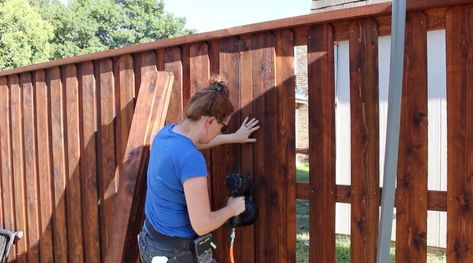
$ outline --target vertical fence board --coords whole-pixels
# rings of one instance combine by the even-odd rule
[[[15,230],[15,211],[13,191],[12,153],[10,119],[11,110],[10,101],[10,88],[7,77],[1,77],[0,80],[0,144],[1,150],[0,154],[1,162],[1,179],[2,195],[2,204],[4,215],[4,228]],[[11,252],[11,259],[14,259],[16,254],[16,248],[14,247]]]
[[[36,146],[37,154],[36,152],[38,166],[39,200],[40,213],[39,217],[40,225],[40,262],[53,262],[54,258],[53,253],[52,226],[53,201],[52,196],[52,184],[51,177],[52,173],[51,166],[50,150],[49,146],[50,144],[49,113],[48,104],[49,106],[48,91],[48,87],[46,83],[46,78],[45,71],[42,70],[35,72],[35,99],[36,123],[37,148]]]
[[[10,84],[11,114],[11,126],[12,152],[13,183],[15,212],[16,229],[21,230],[27,233],[26,203],[24,170],[23,139],[23,131],[22,124],[23,120],[22,111],[22,94],[19,80],[17,74],[9,77]],[[25,238],[16,243],[18,262],[26,262],[26,256],[28,245],[27,238]]]
[[[378,89],[377,44],[378,36],[377,25],[374,20],[369,19],[351,23],[349,27],[350,79],[351,125],[351,183],[352,187],[351,196],[351,258],[352,262],[375,262],[378,226],[379,202],[379,132]]]
[[[447,70],[447,112],[448,126],[447,130],[448,154],[447,211],[448,215],[447,222],[447,262],[473,262],[473,251],[472,247],[473,241],[473,182],[472,178],[473,170],[473,55],[473,5],[453,7],[447,11],[446,24]]]
[[[157,65],[156,54],[153,52],[147,52],[142,54],[141,61],[141,77],[142,79],[145,74],[149,74],[157,71]],[[157,130],[153,130],[149,135],[148,133],[149,138],[146,139],[152,139],[154,138],[158,131]],[[148,82],[149,80],[149,76],[147,80]],[[144,85],[140,85],[140,87],[142,86]]]
[[[255,182],[258,188],[258,192],[255,199],[256,205],[259,209],[259,215],[258,219],[255,223],[255,262],[265,262],[266,258],[265,255],[269,252],[263,248],[271,249],[272,243],[265,243],[265,235],[264,226],[267,219],[267,210],[263,208],[267,204],[263,194],[268,190],[261,187],[266,185],[265,184],[261,177],[266,173],[264,163],[264,145],[267,144],[265,134],[265,126],[262,126],[259,131],[256,132],[254,136],[258,142],[254,146],[254,176]],[[260,122],[266,124],[264,102],[265,104],[265,91],[263,74],[265,69],[264,67],[263,60],[264,34],[253,35],[251,43],[252,57],[252,61],[259,63],[252,67],[252,89],[253,97],[252,106],[254,115]]]
[[[121,161],[123,158],[127,143],[135,106],[135,80],[133,66],[133,59],[131,55],[126,55],[119,58],[115,66],[117,73],[117,97],[118,107],[117,112],[118,134],[117,139],[118,155],[117,160]]]
[[[94,70],[94,66],[92,62],[84,62],[79,66],[80,71],[78,75],[79,87],[79,104],[80,112],[79,116],[80,138],[79,140],[80,144],[79,152],[81,153],[80,162],[80,175],[82,214],[82,228],[84,240],[84,261],[89,262],[100,262],[100,235],[99,224],[98,201],[97,170],[96,142],[97,136],[97,99]]]
[[[235,38],[221,39],[220,42],[212,45],[212,50],[217,49],[218,56],[211,52],[212,56],[211,65],[218,64],[219,68],[217,71],[226,75],[228,83],[230,100],[235,108],[235,111],[230,120],[229,125],[229,130],[234,131],[239,128],[240,120],[240,115],[238,110],[239,106],[239,56],[238,39]],[[227,145],[213,148],[211,155],[211,163],[219,164],[217,168],[213,168],[211,177],[212,193],[212,202],[215,209],[219,209],[225,206],[228,195],[225,187],[214,187],[219,185],[223,186],[227,175],[231,172],[240,173],[239,162],[237,156],[240,151],[240,145]],[[229,244],[228,240],[230,231],[228,227],[224,227],[215,232],[217,242],[220,246],[218,255],[221,260],[228,258]],[[241,259],[241,253],[242,249],[237,241],[234,246],[235,256],[237,260]],[[237,237],[241,233],[237,229]]]
[[[165,58],[164,54],[165,50],[163,49],[159,49],[155,51],[156,53],[156,66],[158,71],[162,71],[164,70]]]
[[[281,220],[281,214],[284,204],[283,195],[275,179],[279,172],[277,162],[278,161],[277,140],[278,120],[276,115],[278,106],[276,90],[275,53],[275,38],[273,34],[271,32],[254,35],[253,42],[253,61],[258,61],[259,65],[253,68],[253,82],[254,96],[253,106],[255,111],[255,115],[264,125],[257,133],[256,137],[258,141],[255,146],[256,153],[255,160],[255,176],[257,188],[256,203],[259,209],[259,218],[256,223],[256,240],[255,249],[257,262],[271,262],[286,261],[279,249],[281,240],[278,232],[273,230],[285,225]]]
[[[53,210],[53,230],[54,256],[55,262],[67,262],[68,258],[68,250],[66,225],[66,203],[65,198],[66,182],[64,132],[63,101],[63,90],[59,67],[55,67],[48,71],[48,77],[50,84],[50,101],[51,135],[52,139],[51,142],[53,169],[54,204],[55,206]]]
[[[219,65],[220,59],[219,60],[220,54],[221,47],[220,49],[220,47],[221,39],[213,39],[209,41],[208,40],[209,51],[208,49],[210,64],[210,69],[209,67],[210,74],[216,74],[220,73],[220,63]]]
[[[23,143],[26,147],[24,149],[24,162],[25,180],[26,200],[27,222],[27,236],[29,247],[27,248],[28,262],[39,262],[39,226],[38,221],[39,217],[38,196],[38,185],[36,155],[35,126],[34,94],[31,73],[23,73],[21,77],[23,113],[23,131],[24,129]]]
[[[224,72],[220,72],[220,45],[221,39],[214,39],[207,42],[206,54],[208,58],[209,63],[208,67],[209,77],[217,74],[226,73]],[[209,195],[211,206],[217,209],[221,208],[220,204],[221,200],[217,200],[213,197],[214,193],[213,188],[213,180],[219,176],[212,176],[213,167],[208,171],[210,176],[208,181]],[[207,163],[207,167],[212,167],[213,155],[218,153],[214,153],[214,150],[219,151],[219,148],[215,148],[206,149],[202,151]],[[209,82],[202,79],[198,87],[196,88],[208,87]],[[221,166],[219,171],[223,171],[222,176],[227,170],[226,166]],[[224,247],[219,251],[222,253],[226,253],[229,251]],[[221,232],[216,232],[217,240],[219,240],[219,234],[221,237]],[[206,62],[205,58],[201,60],[204,64]],[[222,153],[217,154],[224,154],[224,152],[220,152]]]
[[[184,104],[183,99],[183,66],[181,60],[181,51],[179,47],[172,48],[164,49],[164,69],[165,71],[173,73],[174,79],[171,97],[171,101],[169,106],[168,113],[166,118],[166,122],[169,123],[178,122],[182,117]]]
[[[309,180],[310,194],[309,209],[310,231],[310,262],[335,262],[335,256],[335,105],[334,70],[333,60],[334,53],[333,30],[331,26],[327,24],[311,26],[308,31],[308,71],[309,103],[310,110],[309,115],[309,161],[310,165]]]
[[[294,37],[292,31],[288,30],[275,32],[276,40],[276,81],[277,109],[276,116],[278,116],[277,140],[278,168],[277,166],[278,177],[278,187],[280,190],[280,200],[282,201],[280,215],[280,219],[281,225],[286,227],[280,227],[278,235],[279,243],[280,258],[287,262],[294,262],[296,255],[296,209],[295,184],[296,180],[295,143],[295,92],[294,57]]]
[[[66,207],[67,218],[72,220],[67,220],[67,226],[69,258],[69,262],[84,262],[83,258],[82,219],[81,194],[80,173],[80,165],[79,161],[80,155],[79,113],[79,99],[78,88],[77,69],[75,65],[69,65],[65,67],[65,79],[64,92],[66,112],[65,118],[66,128],[66,172],[67,176]]]
[[[135,103],[135,77],[133,67],[133,58],[130,56],[121,56],[115,64],[115,70],[117,78],[116,80],[117,114],[117,123],[116,138],[118,174],[121,174],[122,166],[122,162],[125,153],[134,111]],[[140,57],[143,59],[145,54]],[[143,215],[135,215],[141,217]],[[142,77],[140,76],[140,82]],[[116,173],[115,177],[117,177]]]
[[[191,79],[190,80],[190,97],[200,88],[208,86],[208,81],[210,73],[210,68],[209,49],[207,43],[202,42],[191,45],[189,49],[189,67]]]
[[[105,262],[135,262],[138,256],[136,242],[137,229],[140,229],[142,223],[135,220],[141,218],[142,210],[138,211],[137,207],[142,208],[142,199],[143,195],[136,193],[141,193],[144,189],[148,156],[151,136],[155,129],[163,126],[171,92],[172,82],[172,76],[165,72],[158,72],[155,70],[148,70],[141,76],[142,84],[138,97],[136,109],[131,128],[124,159],[123,160],[119,186],[115,204],[116,211],[122,211],[123,216],[114,220],[109,238],[110,242],[107,248]],[[150,57],[151,54],[147,54],[143,57]]]
[[[183,74],[182,78],[183,88],[183,105],[185,109],[185,107],[187,103],[190,98],[190,81],[191,83],[190,76],[190,45],[186,45],[182,47],[182,51],[181,56],[182,56],[181,60],[183,64]]]
[[[188,77],[184,78],[189,82],[185,88],[190,91],[185,103],[186,105],[191,96],[199,89],[208,86],[208,82],[210,75],[210,61],[208,51],[208,45],[204,42],[202,43],[198,43],[191,45],[188,49],[188,59],[189,63],[188,70]],[[202,150],[207,163],[207,167],[211,167],[210,163],[211,159],[210,150]],[[213,169],[209,169],[211,174],[213,174]],[[214,177],[210,176],[209,181]]]
[[[136,245],[136,237],[140,230],[144,219],[144,209],[145,195],[137,195],[134,197],[122,195],[124,194],[120,192],[118,198],[125,197],[130,199],[116,199],[119,201],[114,205],[117,205],[121,211],[121,207],[127,208],[129,210],[125,210],[129,215],[127,213],[127,230],[123,246],[125,251],[123,260],[126,262],[130,262],[138,258],[138,249]],[[140,89],[143,87],[148,87],[143,83],[147,83],[151,80],[150,75],[155,74],[157,70],[156,52],[147,52],[142,54],[141,59],[141,74],[140,78],[141,80]],[[137,174],[136,182],[131,185],[135,186],[135,192],[140,192],[144,193],[146,190],[146,176],[140,176]],[[148,133],[145,139],[149,145],[152,140],[158,132],[157,127],[151,127],[152,130]],[[125,205],[130,203],[134,204],[129,209]],[[156,107],[151,118],[155,118]],[[125,164],[125,158],[120,165],[120,167]],[[146,170],[147,165],[141,168]],[[158,94],[163,91],[158,90]],[[128,142],[125,142],[127,146],[128,148]],[[131,184],[131,182],[127,182],[127,184]]]
[[[80,143],[81,160],[80,165],[81,173],[83,220],[84,250],[84,260],[87,262],[101,262],[101,244],[104,245],[104,240],[100,238],[106,233],[101,232],[99,228],[98,192],[96,143],[97,137],[97,100],[96,81],[94,73],[94,66],[92,62],[84,62],[80,66],[79,87],[81,116],[80,117],[81,136]]]
[[[101,206],[101,224],[100,229],[103,236],[103,241],[102,246],[107,247],[109,242],[108,237],[110,234],[110,228],[116,216],[116,212],[113,208],[113,200],[116,185],[115,178],[116,159],[115,138],[115,130],[114,123],[116,115],[115,108],[115,93],[113,68],[111,59],[106,59],[99,62],[98,96],[99,107],[98,108],[99,119],[98,136],[98,149],[97,153],[99,178]]]
[[[252,101],[253,101],[252,90],[252,74],[253,70],[252,59],[252,37],[247,37],[240,40],[239,46],[240,52],[239,70],[240,74],[240,86],[239,90],[240,102],[240,114],[242,118],[248,117],[251,118],[254,116]],[[246,262],[251,263],[255,262],[255,226],[252,224],[241,229],[239,233],[238,240],[241,250],[245,252],[241,254],[241,262]],[[254,144],[245,144],[241,146],[241,174],[247,176],[252,179],[255,180],[253,165]],[[253,137],[257,134],[251,136]]]
[[[427,262],[427,176],[428,172],[427,159],[428,151],[427,98],[427,23],[426,16],[422,13],[409,13],[407,17],[405,46],[403,92],[401,114],[397,184],[396,221],[396,262],[409,262],[413,259],[418,262]]]

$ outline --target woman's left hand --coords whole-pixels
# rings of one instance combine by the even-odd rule
[[[256,138],[249,138],[249,137],[252,133],[260,128],[258,124],[259,122],[256,118],[252,118],[250,121],[248,117],[246,117],[243,122],[240,128],[234,133],[232,135],[234,138],[234,142],[237,143],[245,143],[256,142]]]

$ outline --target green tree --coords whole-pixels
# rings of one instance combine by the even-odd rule
[[[53,51],[51,59],[55,59],[101,51],[107,49],[107,45],[103,44],[97,34],[99,23],[93,16],[93,9],[97,8],[92,1],[86,1],[74,1],[65,6],[60,2],[53,2],[49,4],[47,8],[48,12],[43,12],[43,14],[48,21],[54,26],[54,37],[52,41],[52,45]]]
[[[165,12],[163,2],[158,0],[115,0],[115,6],[121,7],[115,10],[104,8],[101,10],[110,10],[109,14],[98,11],[96,14],[97,21],[101,21],[100,26],[99,33],[102,43],[106,43],[109,47],[114,48],[121,47],[136,43],[143,43],[193,32],[188,30],[184,30],[185,22],[185,18],[174,17],[173,15]]]
[[[50,58],[51,50],[50,41],[52,37],[53,28],[48,22],[44,21],[36,9],[31,6],[27,0],[8,0],[0,1],[0,70],[46,61]]]
[[[42,15],[55,27],[54,38],[52,42],[54,52],[52,58],[54,59],[95,52],[112,48],[117,48],[133,44],[155,41],[161,39],[191,33],[193,32],[185,29],[185,19],[174,16],[165,12],[163,2],[159,0],[71,0],[65,5],[57,1],[48,2],[46,6],[43,0],[31,0],[42,5]]]

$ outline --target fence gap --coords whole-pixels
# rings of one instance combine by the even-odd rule
[[[335,90],[335,120],[336,174],[336,184],[350,187],[351,181],[351,128],[350,91],[349,64],[349,41],[337,41],[334,46]],[[350,237],[351,221],[346,218],[351,218],[351,204],[341,203],[336,202],[335,218],[336,222],[335,227],[335,231],[337,235],[336,240],[336,262],[349,262],[351,259],[351,246]]]

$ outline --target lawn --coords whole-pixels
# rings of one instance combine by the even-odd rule
[[[296,262],[300,263],[309,262],[309,204],[308,200],[297,200],[296,205],[297,214],[296,245]],[[350,247],[350,236],[340,234],[336,234],[336,263],[346,263],[351,262]],[[427,262],[432,263],[437,263],[446,262],[445,250],[443,249],[428,247]],[[296,181],[300,183],[308,183],[309,179],[309,169],[308,164],[302,164],[298,163],[296,173]],[[391,262],[395,262],[395,244],[393,241],[390,253]]]

